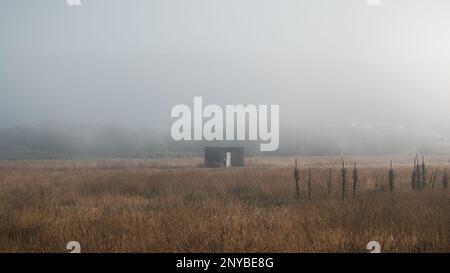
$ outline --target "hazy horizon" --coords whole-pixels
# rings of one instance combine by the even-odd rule
[[[380,130],[407,127],[427,128],[432,133],[449,133],[450,103],[450,2],[442,0],[426,1],[384,0],[381,6],[369,6],[365,0],[340,1],[334,0],[294,1],[171,1],[82,0],[82,7],[69,7],[64,0],[37,1],[5,0],[0,3],[0,128],[56,122],[106,124],[124,127],[169,129],[171,124],[170,109],[178,103],[192,105],[194,96],[202,96],[207,104],[280,104],[281,127],[320,128],[335,128],[336,132],[347,126],[358,126]]]

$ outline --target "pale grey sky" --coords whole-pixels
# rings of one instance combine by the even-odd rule
[[[205,103],[226,104],[279,104],[282,125],[337,124],[359,124],[399,126],[415,123],[432,123],[447,126],[450,114],[450,0],[383,0],[381,6],[368,6],[365,0],[270,0],[82,0],[82,7],[70,7],[62,0],[1,0],[0,5],[0,127],[36,124],[55,121],[107,123],[124,126],[170,128],[170,110],[175,103],[192,104],[194,95],[203,96]]]

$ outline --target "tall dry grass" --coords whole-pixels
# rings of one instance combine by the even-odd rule
[[[68,241],[80,241],[83,252],[366,252],[365,246],[370,240],[380,241],[383,252],[450,252],[450,194],[442,189],[439,178],[435,187],[419,192],[411,191],[411,176],[412,164],[408,164],[408,158],[394,158],[395,190],[391,194],[388,180],[389,158],[373,157],[348,158],[348,162],[358,162],[358,183],[355,198],[349,193],[344,201],[341,197],[340,163],[338,158],[324,157],[313,157],[300,159],[300,198],[296,198],[292,158],[251,158],[246,168],[214,169],[200,168],[201,159],[110,161],[72,161],[0,162],[0,252],[64,252]],[[431,169],[445,170],[449,162],[443,157],[436,157],[427,165]],[[311,167],[311,200],[308,199],[308,171]],[[330,167],[332,171],[331,194],[327,194]]]

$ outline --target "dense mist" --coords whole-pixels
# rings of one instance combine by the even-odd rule
[[[276,1],[262,0],[192,1],[170,0],[82,0],[82,6],[68,6],[65,0],[2,0],[0,4],[0,132],[0,151],[3,158],[128,157],[149,157],[171,154],[198,153],[204,143],[173,143],[168,132],[173,121],[169,114],[175,104],[192,105],[194,96],[202,96],[206,104],[249,104],[280,105],[280,147],[277,154],[336,154],[345,153],[368,154],[411,153],[449,153],[450,142],[450,2],[445,0],[384,0],[380,6],[370,6],[366,0],[288,0]],[[253,143],[240,143],[256,154]]]

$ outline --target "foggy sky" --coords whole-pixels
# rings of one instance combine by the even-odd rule
[[[450,0],[384,0],[381,6],[368,6],[365,0],[311,0],[307,1],[225,0],[131,0],[82,0],[82,7],[69,7],[64,0],[1,0],[0,5],[0,127],[31,125],[48,122],[81,122],[104,123],[134,127],[148,127],[168,129],[171,125],[170,110],[177,103],[192,105],[194,96],[202,96],[206,104],[280,104],[281,125],[294,126],[337,126],[341,124],[360,124],[366,126],[410,126],[416,124],[447,126],[450,112]]]

